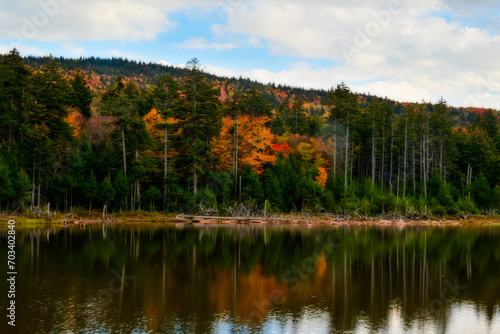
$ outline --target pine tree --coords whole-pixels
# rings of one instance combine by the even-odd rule
[[[3,202],[7,202],[15,197],[15,190],[13,184],[10,167],[7,162],[0,158],[0,184],[3,186],[0,186],[0,204]]]
[[[313,181],[309,178],[301,178],[298,183],[296,193],[297,199],[301,204],[302,210],[317,210],[322,208],[322,200],[324,196],[324,189],[317,183]]]
[[[492,207],[498,210],[500,210],[500,186],[497,185],[494,189],[492,199]]]
[[[99,196],[99,184],[95,175],[94,174],[93,170],[91,170],[91,172],[90,176],[86,181],[86,183],[83,190],[84,190],[84,197],[88,199],[90,203],[89,207],[89,211],[93,210],[92,209],[92,201],[98,198]]]
[[[156,187],[155,186],[151,186],[144,192],[143,196],[145,200],[149,202],[149,210],[154,212],[155,208],[155,203],[158,201],[162,198],[162,194],[160,190]]]
[[[448,164],[447,153],[449,149],[450,138],[452,132],[453,120],[451,116],[450,111],[445,100],[441,98],[439,102],[434,106],[434,110],[430,119],[434,137],[438,168],[443,179],[446,180],[447,170]]]
[[[107,177],[101,182],[99,192],[100,197],[101,201],[103,201],[106,206],[108,206],[108,203],[115,199],[116,192],[109,178]]]
[[[286,211],[285,205],[283,199],[281,187],[279,179],[270,167],[265,174],[265,189],[266,197],[269,201],[273,208],[277,210],[281,210]]]
[[[242,108],[241,113],[254,117],[264,116],[271,117],[272,115],[272,106],[266,98],[262,92],[254,88],[252,88],[241,97],[241,102]]]
[[[21,139],[25,131],[25,126],[27,125],[29,93],[31,89],[31,84],[32,72],[26,65],[25,67],[23,60],[15,48],[8,54],[1,58],[0,63],[0,145],[3,140],[10,151],[14,143]]]
[[[290,117],[288,117],[288,126],[292,133],[296,133],[301,135],[305,135],[310,133],[307,118],[304,107],[304,102],[303,98],[298,96],[294,96],[292,103],[293,104],[289,111],[290,113]]]
[[[175,117],[178,121],[175,125],[174,130],[178,135],[176,149],[183,153],[179,158],[179,166],[186,166],[185,170],[192,175],[193,193],[197,193],[199,177],[207,171],[211,161],[213,159],[211,151],[212,141],[221,132],[222,126],[222,106],[219,99],[220,91],[207,81],[196,58],[187,63],[189,69],[188,73],[181,85],[181,89],[183,97],[182,104]]]
[[[13,185],[15,193],[15,197],[21,206],[22,207],[24,207],[25,201],[27,201],[29,192],[30,192],[32,185],[29,177],[27,173],[21,167],[21,170],[17,173],[17,177],[14,182]]]
[[[345,187],[344,186],[344,180],[342,177],[335,175],[335,174],[332,167],[328,174],[328,176],[326,184],[326,190],[330,192],[333,197],[334,200],[338,202],[342,199],[344,192]]]
[[[337,122],[341,122],[346,128],[345,142],[344,175],[344,179],[345,189],[347,189],[349,182],[349,164],[352,163],[350,158],[352,154],[351,155],[352,137],[351,125],[352,120],[358,116],[359,110],[359,104],[357,98],[343,82],[332,92],[330,94],[325,104],[331,107],[331,113],[329,117],[329,122],[336,124]]]
[[[180,87],[172,76],[162,76],[157,82],[152,92],[154,104],[156,108],[160,113],[163,118],[164,122],[162,125],[164,132],[164,157],[163,176],[164,180],[163,195],[163,209],[166,210],[167,205],[168,187],[166,182],[168,175],[168,165],[169,143],[169,133],[172,127],[169,123],[169,119],[178,113],[178,109],[181,103],[179,91]]]
[[[71,83],[72,89],[72,99],[71,104],[79,109],[82,115],[88,119],[92,116],[91,111],[90,105],[92,101],[94,96],[91,90],[84,77],[79,70],[77,70]]]
[[[480,208],[484,209],[488,209],[490,205],[492,195],[490,187],[486,178],[481,172],[472,185],[472,195],[476,203]]]
[[[122,169],[117,172],[115,179],[113,183],[113,188],[115,189],[116,193],[115,198],[119,206],[122,207],[126,205],[127,198],[130,191],[129,183],[126,176],[124,171]]]
[[[252,203],[254,200],[258,204],[263,203],[265,197],[261,182],[257,174],[253,170],[250,165],[246,165],[244,169],[244,173],[242,175],[242,201],[248,203]]]

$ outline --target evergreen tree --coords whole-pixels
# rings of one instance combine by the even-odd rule
[[[288,126],[292,133],[296,133],[301,135],[305,135],[310,133],[309,125],[306,113],[304,107],[304,101],[302,97],[294,96],[292,103],[293,104],[289,111],[290,115],[288,118]]]
[[[344,190],[345,188],[344,186],[343,177],[337,176],[335,174],[333,170],[333,168],[331,168],[328,174],[327,183],[326,181],[326,186],[327,192],[328,190],[335,201],[339,202],[344,194]]]
[[[0,184],[2,185],[0,188],[0,203],[4,202],[6,203],[12,199],[13,199],[16,194],[14,189],[13,182],[9,165],[2,159],[0,159]]]
[[[71,104],[79,109],[82,115],[88,119],[92,116],[91,111],[90,105],[93,100],[93,94],[84,77],[80,71],[76,71],[74,78],[71,82],[72,90],[72,99]]]
[[[30,179],[26,172],[21,167],[21,170],[17,173],[17,177],[14,182],[13,185],[15,193],[15,197],[19,204],[20,204],[22,208],[28,200],[28,196],[32,186]]]
[[[163,117],[164,123],[159,125],[164,129],[164,148],[163,153],[164,157],[163,176],[163,209],[166,210],[167,205],[168,189],[167,182],[169,161],[168,163],[169,145],[169,134],[173,128],[169,123],[169,118],[178,114],[178,110],[181,102],[180,97],[180,87],[172,76],[162,76],[157,82],[152,92],[154,104],[155,107]]]
[[[242,175],[242,194],[241,198],[243,202],[250,203],[255,202],[259,204],[263,203],[265,197],[261,182],[257,174],[253,170],[250,165],[246,165],[244,169],[244,173]]]
[[[318,211],[322,209],[322,202],[324,195],[324,189],[317,183],[308,178],[303,178],[298,181],[296,193],[297,199],[301,204],[302,210],[314,210]]]
[[[439,102],[434,106],[434,110],[430,119],[434,137],[437,160],[437,166],[443,179],[446,180],[448,164],[450,163],[447,153],[449,149],[451,135],[452,133],[453,120],[451,116],[450,111],[445,100],[441,98]]]
[[[497,185],[494,189],[492,199],[492,207],[498,210],[500,210],[500,186]]]
[[[10,149],[16,142],[20,140],[25,132],[25,128],[28,124],[28,105],[30,94],[32,73],[30,69],[24,65],[23,60],[15,48],[8,54],[1,58],[0,63],[0,147],[3,144]]]
[[[158,188],[154,186],[150,186],[144,193],[143,195],[144,199],[148,202],[150,211],[154,211],[155,209],[155,203],[159,201],[162,197],[162,193],[161,192]]]
[[[249,115],[253,117],[265,116],[272,117],[272,106],[266,98],[262,92],[252,87],[247,93],[243,94],[241,99],[242,107],[242,113]]]
[[[113,188],[115,189],[116,193],[115,198],[119,206],[122,207],[126,205],[127,198],[129,194],[130,190],[129,183],[123,169],[122,169],[117,172],[115,179],[113,183]]]
[[[281,210],[285,211],[286,209],[283,198],[281,189],[280,180],[276,175],[270,167],[265,174],[265,189],[266,197],[269,201],[273,208],[277,210]]]
[[[290,157],[285,160],[282,173],[284,186],[281,188],[283,189],[282,193],[287,211],[295,210],[300,205],[297,205],[297,201],[296,192],[298,184],[298,176],[295,168]]]
[[[351,146],[353,145],[352,123],[353,119],[357,118],[359,111],[359,104],[357,98],[343,82],[342,84],[338,85],[335,90],[331,92],[325,104],[331,108],[331,113],[328,119],[330,123],[338,124],[336,122],[341,122],[346,130],[344,141],[344,184],[346,190],[350,182],[349,181],[350,171],[352,163],[352,153]]]
[[[192,59],[187,65],[189,69],[188,73],[181,85],[181,89],[183,98],[182,104],[175,116],[178,121],[175,124],[174,131],[180,134],[177,138],[177,151],[184,153],[179,156],[179,166],[185,166],[184,171],[192,175],[193,193],[197,193],[199,177],[207,171],[212,159],[211,148],[212,139],[219,135],[222,128],[222,106],[218,97],[220,94],[220,90],[216,88],[206,80],[197,59]]]
[[[93,170],[91,170],[90,176],[86,181],[85,185],[83,189],[84,191],[84,197],[88,199],[89,199],[90,203],[89,209],[91,212],[92,208],[92,201],[97,199],[99,196],[99,191],[100,189],[99,184],[95,175],[94,174]]]
[[[101,182],[99,192],[100,197],[101,201],[103,201],[106,206],[108,206],[108,203],[115,199],[116,192],[109,178],[107,177]]]
[[[485,209],[489,209],[492,194],[491,193],[491,189],[486,178],[481,172],[472,185],[472,195],[476,203],[480,208]]]

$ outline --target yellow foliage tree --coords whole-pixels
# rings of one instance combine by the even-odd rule
[[[313,159],[315,155],[315,151],[313,146],[310,143],[302,142],[297,145],[297,151],[300,155],[304,161],[311,162]]]
[[[165,123],[163,117],[154,107],[150,112],[143,117],[148,132],[154,140],[156,142],[163,143],[164,141],[163,134],[163,130],[157,125]]]

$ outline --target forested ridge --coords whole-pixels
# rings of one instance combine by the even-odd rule
[[[153,211],[231,214],[243,205],[254,212],[279,213],[295,212],[347,214],[366,216],[397,214],[412,217],[479,214],[500,209],[500,123],[498,111],[489,109],[452,108],[442,99],[433,103],[400,103],[372,96],[354,93],[342,82],[329,91],[303,89],[271,84],[263,84],[240,78],[222,78],[207,74],[195,58],[184,69],[117,59],[89,58],[85,59],[23,58],[14,50],[0,59],[0,211],[38,211],[49,204],[53,210],[64,211],[107,207],[111,211]]]

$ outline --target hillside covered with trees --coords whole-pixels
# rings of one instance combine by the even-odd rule
[[[216,212],[229,215],[243,204],[257,211],[349,214],[363,216],[398,214],[410,217],[475,214],[500,210],[500,120],[497,110],[452,108],[442,99],[434,103],[400,103],[372,96],[353,93],[343,82],[330,91],[312,90],[258,83],[247,79],[223,78],[204,73],[197,59],[190,60],[185,69],[118,59],[83,59],[23,58],[14,50],[0,59],[0,211],[38,211],[49,204],[53,210],[69,211],[75,208],[92,209],[106,206],[111,211]]]

